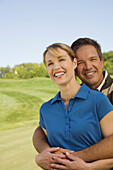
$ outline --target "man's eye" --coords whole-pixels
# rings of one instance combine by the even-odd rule
[[[97,59],[96,58],[92,58],[91,61],[96,61]]]
[[[83,62],[77,62],[78,65],[83,64],[85,63]]]

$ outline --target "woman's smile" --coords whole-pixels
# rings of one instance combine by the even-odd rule
[[[63,74],[64,76],[65,72],[63,71],[61,71],[54,74],[55,77],[62,77]]]

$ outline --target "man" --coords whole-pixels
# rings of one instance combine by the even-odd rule
[[[79,38],[79,39],[72,43],[71,47],[75,53],[78,62],[77,71],[76,69],[78,77],[88,86],[92,89],[97,90],[105,94],[113,105],[113,79],[108,75],[107,71],[103,70],[103,65],[104,59],[102,54],[100,45],[94,40],[87,38]],[[98,60],[99,58],[99,62]]]
[[[81,38],[77,40],[72,44],[72,48],[74,51],[78,62],[77,73],[78,77],[88,86],[92,89],[101,91],[103,93],[107,96],[112,104],[113,104],[113,79],[108,75],[107,71],[103,71],[103,64],[104,60],[102,56],[100,45],[95,41],[88,38]],[[36,160],[37,164],[43,168],[48,169],[52,169],[51,167],[55,168],[55,161],[62,163],[62,159],[59,160],[58,156],[53,153],[60,149],[57,148],[50,148],[49,144],[48,144],[46,135],[44,134],[43,129],[39,126],[35,131],[33,138],[33,142],[36,149],[40,154],[36,156]],[[113,150],[110,148],[113,148],[113,135],[106,135],[108,136],[96,144],[77,152],[74,152],[73,155],[75,155],[75,160],[77,156],[82,159],[78,159],[81,161],[83,160],[87,162],[91,162],[97,160],[108,158],[112,158],[113,156]],[[68,167],[73,162],[68,160],[68,162],[66,161],[65,169],[69,169]],[[66,151],[62,149],[61,148],[60,151],[65,153]],[[111,134],[113,134],[113,128],[111,128]],[[63,158],[63,155],[59,155],[59,157]],[[70,160],[74,160],[74,158]],[[81,162],[80,165],[81,167]]]

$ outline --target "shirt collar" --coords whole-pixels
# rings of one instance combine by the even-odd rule
[[[99,86],[98,88],[97,86],[97,90],[100,91],[105,82],[106,79],[108,75],[108,73],[105,69],[103,72],[104,78],[102,82]]]
[[[57,101],[60,100],[61,100],[60,94],[60,90],[56,95],[51,101],[51,105],[52,104]]]
[[[81,87],[77,93],[72,99],[79,98],[83,99],[87,99],[88,94],[91,89],[83,83]],[[60,100],[62,100],[60,96],[60,90],[56,95],[51,101],[51,105],[52,104],[57,101]]]
[[[77,98],[87,99],[89,91],[92,90],[86,85],[84,84],[86,83],[83,83],[77,94],[74,96]]]

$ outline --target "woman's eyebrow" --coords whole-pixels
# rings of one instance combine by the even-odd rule
[[[66,57],[64,55],[60,55],[60,56],[57,57],[59,58]]]

